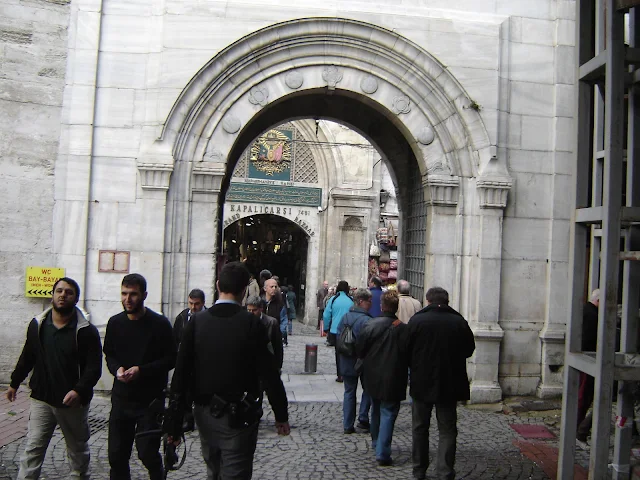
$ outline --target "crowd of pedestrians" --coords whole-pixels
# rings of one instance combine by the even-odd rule
[[[203,290],[191,289],[186,307],[173,322],[145,306],[147,287],[146,279],[137,273],[125,275],[120,286],[123,311],[108,320],[103,344],[87,313],[77,307],[81,289],[72,278],[61,278],[54,286],[51,307],[30,321],[26,341],[6,394],[10,401],[15,400],[19,386],[31,372],[31,411],[25,450],[21,457],[18,479],[37,479],[54,429],[59,424],[66,441],[71,478],[89,479],[89,437],[88,412],[93,390],[102,373],[102,353],[113,379],[108,438],[108,454],[111,480],[130,480],[129,464],[133,445],[151,480],[162,480],[167,472],[159,449],[164,433],[166,445],[178,446],[184,433],[197,428],[208,479],[251,479],[263,398],[265,392],[275,414],[277,434],[289,435],[287,398],[280,375],[286,346],[296,317],[296,297],[293,285],[280,285],[280,278],[263,269],[256,279],[240,261],[222,267],[216,283],[217,300],[207,309]],[[456,402],[470,399],[465,360],[475,351],[474,337],[465,319],[449,306],[448,292],[438,287],[428,289],[425,308],[409,294],[409,282],[398,280],[396,289],[383,289],[380,279],[373,276],[367,288],[352,289],[345,280],[332,287],[325,281],[317,293],[318,329],[327,335],[327,345],[335,348],[336,381],[344,383],[343,426],[344,434],[370,433],[376,461],[382,467],[392,465],[391,449],[395,421],[409,385],[412,401],[413,477],[423,479],[429,464],[429,429],[431,413],[435,408],[440,436],[436,470],[440,479],[455,478]],[[356,394],[359,381],[364,389],[358,410]],[[175,368],[169,389],[169,372]]]
[[[410,284],[404,280],[398,280],[395,289],[383,290],[380,278],[372,277],[368,289],[358,288],[351,296],[349,285],[345,281],[338,282],[333,295],[326,282],[318,292],[318,309],[323,318],[323,330],[327,332],[327,346],[335,347],[337,376],[336,381],[344,383],[343,417],[344,434],[369,433],[378,466],[384,467],[392,465],[391,448],[394,426],[402,401],[406,399],[408,385],[410,389],[412,412],[412,451],[413,475],[415,479],[425,479],[429,461],[429,429],[432,412],[435,408],[439,434],[439,445],[436,460],[436,471],[439,479],[453,479],[457,436],[456,402],[470,399],[469,381],[466,370],[466,360],[475,350],[474,336],[466,320],[450,306],[448,292],[440,287],[430,288],[425,295],[426,307],[410,295]],[[356,393],[359,380],[363,388],[359,409],[356,414],[357,399]],[[321,304],[319,299],[326,290],[326,294]]]

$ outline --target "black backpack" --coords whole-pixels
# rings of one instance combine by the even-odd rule
[[[336,349],[338,353],[350,357],[356,357],[356,350],[355,346],[356,340],[353,331],[353,325],[345,324],[343,329],[340,335],[337,340],[336,345]]]

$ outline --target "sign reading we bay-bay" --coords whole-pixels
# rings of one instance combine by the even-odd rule
[[[25,281],[25,297],[48,298],[52,297],[52,292],[53,286],[57,280],[65,276],[65,269],[61,268],[30,266],[26,268]]]

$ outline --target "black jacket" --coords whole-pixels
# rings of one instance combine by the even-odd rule
[[[187,308],[180,312],[176,317],[173,326],[173,336],[177,348],[179,346],[181,341],[189,309]]]
[[[410,357],[411,379],[410,393],[413,398],[430,403],[436,403],[468,400],[470,396],[469,382],[466,370],[466,359],[472,355],[475,349],[474,335],[465,319],[456,311],[447,305],[438,305],[430,304],[412,317],[407,325],[408,329],[408,349]]]
[[[60,404],[63,399],[52,399],[47,380],[47,368],[45,364],[44,353],[40,337],[40,329],[51,309],[51,307],[33,319],[28,324],[26,341],[16,366],[11,376],[11,387],[17,389],[22,381],[26,378],[31,370],[34,370],[29,383],[32,398],[51,404]],[[99,333],[95,326],[89,323],[89,315],[76,307],[77,318],[76,335],[76,343],[78,363],[78,373],[77,382],[73,389],[79,394],[83,405],[88,405],[92,399],[94,387],[101,377],[102,369],[102,350]]]
[[[278,422],[288,421],[288,404],[285,390],[280,375],[275,355],[269,349],[269,339],[266,327],[259,318],[243,309],[240,305],[228,303],[218,303],[206,311],[195,314],[186,326],[178,354],[175,372],[172,379],[171,392],[183,396],[190,390],[195,404],[208,406],[214,393],[228,401],[234,401],[247,392],[257,399],[261,393],[261,379]]]
[[[394,324],[397,319],[394,315],[383,314],[384,316],[374,318],[367,321],[361,329],[356,339],[356,349],[358,357],[364,359],[364,366],[362,376],[363,388],[374,399],[385,401],[400,401],[406,398],[408,363],[407,351],[405,347],[407,326],[399,321]]]
[[[283,361],[283,350],[282,335],[280,329],[280,321],[263,313],[260,318],[260,319],[266,328],[279,368],[282,369]]]

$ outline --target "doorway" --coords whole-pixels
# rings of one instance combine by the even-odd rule
[[[279,277],[281,286],[292,286],[296,296],[296,309],[298,318],[304,318],[304,287],[307,283],[306,278],[307,265],[308,237],[302,228],[295,223],[285,218],[270,214],[260,214],[242,218],[230,224],[224,229],[223,250],[226,261],[243,261],[257,279],[261,270],[267,269]]]

